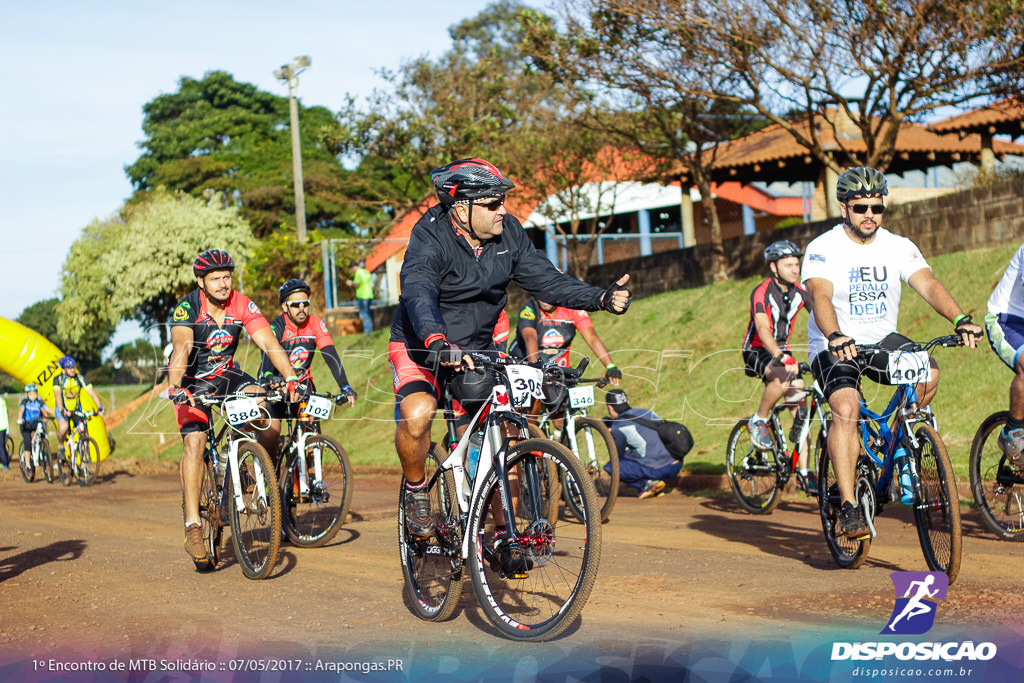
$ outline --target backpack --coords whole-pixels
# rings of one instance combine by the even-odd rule
[[[653,421],[637,417],[633,417],[631,421],[649,428],[655,430],[666,449],[675,460],[682,461],[686,455],[693,447],[693,439],[688,429],[682,423],[664,420]]]

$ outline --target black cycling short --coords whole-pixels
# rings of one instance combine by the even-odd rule
[[[765,375],[774,358],[770,352],[764,347],[757,347],[742,351],[745,366],[744,368],[746,376],[760,378],[762,382],[767,383]]]
[[[257,381],[246,373],[232,368],[217,376],[199,379],[187,378],[183,383],[183,388],[187,389],[194,395],[210,395],[223,396],[239,392],[249,386],[258,385]],[[187,403],[175,406],[176,417],[182,437],[190,433],[205,431],[210,422],[211,412],[208,407],[200,405],[193,406]]]
[[[865,376],[878,384],[893,385],[888,369],[889,354],[884,351],[867,356],[859,355],[851,361],[839,361],[830,351],[825,350],[813,358],[810,365],[813,374],[827,399],[838,389],[847,387],[859,389],[861,376]],[[895,350],[902,344],[911,340],[896,333],[892,333],[879,342],[879,346]]]

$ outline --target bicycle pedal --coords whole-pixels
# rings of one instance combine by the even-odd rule
[[[192,558],[196,568],[197,572],[208,572],[212,571],[215,567],[212,561],[209,557],[200,560]]]

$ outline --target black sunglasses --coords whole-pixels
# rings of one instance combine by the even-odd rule
[[[287,302],[288,306],[293,309],[302,307],[303,308],[308,308],[310,305],[310,300],[306,300],[294,301]]]
[[[881,204],[876,205],[868,204],[850,204],[846,205],[856,214],[865,214],[868,210],[872,211],[874,215],[882,215],[885,211],[885,206]]]
[[[474,202],[474,206],[475,205],[490,211],[495,211],[505,203],[505,197],[499,197],[486,202]]]

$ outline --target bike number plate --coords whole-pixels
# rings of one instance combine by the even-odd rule
[[[514,406],[520,406],[525,405],[531,397],[540,399],[544,397],[542,388],[543,382],[543,372],[539,368],[523,365],[508,365],[505,370],[509,379]]]
[[[569,400],[571,408],[583,408],[595,405],[594,388],[592,385],[573,387],[569,389]]]
[[[333,403],[328,399],[320,396],[310,395],[305,407],[301,414],[304,417],[311,417],[325,420],[330,418]]]
[[[906,351],[895,351],[889,353],[888,362],[888,370],[891,381],[895,384],[914,384],[931,380],[931,367],[928,353],[923,351],[910,352]]]
[[[224,416],[230,425],[239,425],[261,417],[261,413],[257,399],[251,398],[236,398],[226,401],[223,405]]]

